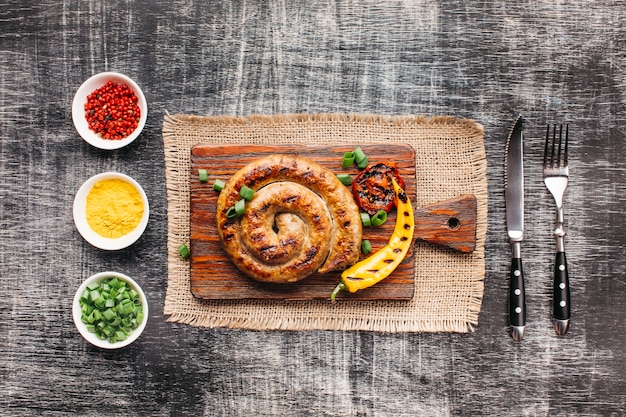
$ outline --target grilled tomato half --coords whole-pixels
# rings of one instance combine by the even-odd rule
[[[404,190],[405,184],[398,172],[397,165],[395,162],[380,162],[369,167],[362,171],[353,181],[353,195],[359,207],[364,211],[371,215],[375,215],[380,209],[389,212],[394,205],[395,197],[395,193],[391,178],[394,178],[400,187]]]

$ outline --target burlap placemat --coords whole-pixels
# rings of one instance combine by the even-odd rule
[[[406,116],[400,117],[324,114],[320,115],[297,115],[234,117],[204,117],[188,115],[165,115],[163,129],[168,205],[168,283],[164,309],[169,321],[207,327],[224,327],[254,329],[323,330],[362,330],[392,332],[471,332],[477,324],[483,296],[484,262],[484,247],[487,224],[487,192],[486,163],[482,126],[471,120],[445,116],[429,118]],[[417,207],[468,193],[475,194],[478,201],[477,224],[477,246],[472,254],[463,254],[418,241],[415,250],[416,274],[415,297],[410,301],[343,301],[332,304],[328,301],[261,301],[249,300],[209,301],[196,299],[190,291],[189,264],[178,255],[178,245],[189,242],[189,207],[190,149],[197,144],[277,144],[310,143],[319,144],[342,143],[355,145],[380,142],[410,144],[416,150]]]

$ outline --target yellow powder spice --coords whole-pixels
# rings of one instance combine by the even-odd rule
[[[118,238],[131,232],[138,226],[143,216],[144,206],[140,193],[132,184],[120,179],[107,179],[96,182],[86,197],[86,212],[87,222],[92,229],[101,236],[109,238]]]

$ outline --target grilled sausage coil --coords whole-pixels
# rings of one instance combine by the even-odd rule
[[[229,258],[243,273],[260,282],[287,283],[299,281],[316,272],[322,273],[344,269],[358,261],[362,231],[359,211],[350,192],[336,177],[332,171],[308,159],[296,155],[274,154],[257,160],[244,167],[233,176],[221,192],[218,199],[216,216],[218,235]],[[227,212],[240,198],[239,191],[243,185],[255,190],[254,196],[246,204],[245,213],[239,217],[228,218]]]

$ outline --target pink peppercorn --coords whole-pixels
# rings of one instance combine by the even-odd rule
[[[141,112],[137,104],[138,98],[130,88],[125,84],[119,84],[109,80],[104,86],[94,91],[87,96],[87,103],[85,103],[85,116],[89,124],[89,128],[104,139],[119,140],[129,136],[138,126]]]

